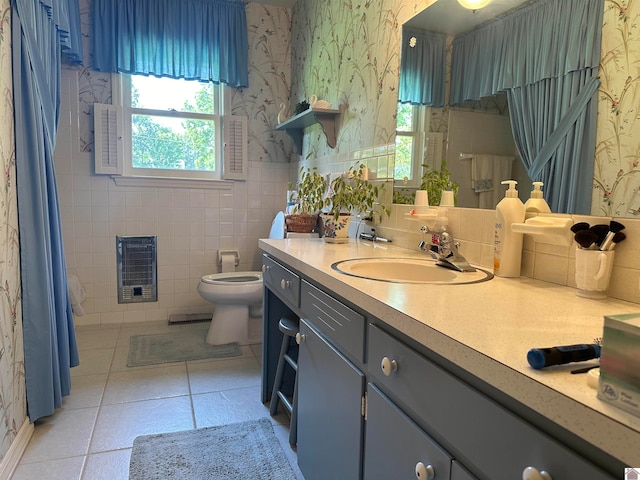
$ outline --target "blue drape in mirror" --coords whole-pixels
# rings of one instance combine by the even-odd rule
[[[243,0],[94,0],[94,68],[99,71],[162,76],[223,83],[235,87],[248,87],[248,42],[245,4]]]
[[[445,35],[403,27],[400,68],[400,81],[398,95],[398,102],[437,107],[444,107],[446,74],[446,39]]]
[[[545,198],[553,211],[589,214],[591,207],[591,188],[595,153],[597,72],[599,67],[603,10],[603,0],[540,0],[515,10],[477,30],[457,36],[453,42],[450,103],[454,105],[470,99],[476,99],[503,91],[507,92],[513,133],[519,152],[531,179],[545,182]]]
[[[62,397],[69,394],[71,389],[70,368],[79,363],[68,289],[58,199],[53,160],[59,113],[61,51],[65,51],[72,61],[83,58],[79,42],[80,21],[77,0],[12,0],[12,50],[15,114],[16,172],[21,258],[21,281],[26,393],[29,418],[32,422],[43,416],[51,415],[62,403]]]

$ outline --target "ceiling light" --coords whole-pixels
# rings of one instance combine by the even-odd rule
[[[486,6],[490,3],[491,0],[457,0],[459,4],[463,6],[464,8],[472,10],[477,10],[482,8]]]

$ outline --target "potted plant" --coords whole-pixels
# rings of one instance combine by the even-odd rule
[[[459,187],[458,183],[454,182],[450,179],[451,173],[447,167],[446,161],[443,160],[441,164],[441,169],[437,170],[426,164],[422,164],[424,171],[421,184],[420,189],[428,192],[429,205],[435,206],[439,205],[442,197],[442,192],[446,190],[453,191],[454,200],[457,196]]]
[[[302,166],[300,170],[300,179],[297,186],[297,198],[291,214],[285,217],[285,222],[287,226],[287,231],[291,232],[308,233],[313,231],[317,224],[318,214],[325,205],[325,195],[327,188],[327,183],[325,177],[317,172],[317,167],[310,168]]]
[[[329,194],[325,202],[328,209],[322,214],[324,239],[329,242],[347,241],[347,230],[353,214],[359,215],[366,219],[373,219],[377,214],[381,217],[390,213],[385,206],[378,203],[378,197],[384,188],[384,184],[379,186],[368,181],[366,174],[367,170],[365,164],[357,164],[349,168],[348,172],[333,179],[329,186]]]

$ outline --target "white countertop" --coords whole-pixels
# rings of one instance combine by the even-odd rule
[[[340,294],[344,298],[469,372],[631,467],[640,466],[640,419],[597,399],[596,390],[588,386],[586,374],[571,375],[569,371],[584,364],[572,364],[535,370],[529,366],[525,356],[530,348],[589,343],[602,336],[604,315],[640,312],[640,305],[613,299],[595,300],[578,297],[575,289],[526,278],[495,278],[488,282],[466,285],[402,284],[363,279],[342,274],[330,268],[334,262],[353,258],[396,257],[424,259],[427,255],[391,245],[352,240],[346,244],[329,244],[320,239],[300,239],[268,240],[259,240],[260,248],[311,279]]]

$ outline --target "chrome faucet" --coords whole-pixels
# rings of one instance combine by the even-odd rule
[[[419,245],[420,250],[428,252],[436,261],[436,265],[462,272],[474,272],[476,271],[458,251],[459,243],[454,240],[452,235],[446,231],[446,226],[436,230],[430,229],[424,224],[419,230],[424,234],[431,234],[431,242],[421,241]]]

